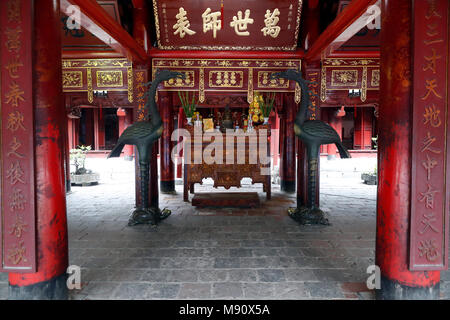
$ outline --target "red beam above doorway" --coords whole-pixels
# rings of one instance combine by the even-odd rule
[[[146,63],[149,59],[146,52],[120,24],[115,21],[95,0],[61,0],[61,11],[65,14],[69,5],[75,5],[79,7],[81,12],[80,22],[83,27],[123,56],[136,63]]]
[[[301,48],[295,51],[221,51],[199,50],[163,50],[155,48],[151,48],[148,55],[152,58],[169,58],[192,59],[302,59],[304,56],[304,52]]]
[[[305,59],[309,61],[318,60],[325,57],[337,49],[361,29],[368,24],[370,13],[366,13],[369,7],[377,2],[377,0],[353,0],[336,18],[319,37],[313,44],[310,49],[305,55]]]

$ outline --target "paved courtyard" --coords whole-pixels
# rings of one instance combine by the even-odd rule
[[[374,299],[374,294],[365,286],[367,266],[374,264],[376,205],[376,187],[363,184],[359,177],[361,170],[372,169],[377,159],[321,160],[321,208],[329,214],[330,226],[300,226],[287,216],[286,209],[295,205],[297,195],[280,192],[279,185],[273,183],[273,199],[267,202],[261,185],[252,185],[244,179],[244,188],[233,191],[258,191],[262,207],[254,209],[197,209],[182,201],[182,185],[176,184],[176,194],[160,195],[160,207],[172,209],[172,215],[156,227],[145,225],[128,227],[127,222],[134,205],[134,192],[133,163],[119,159],[88,159],[87,166],[101,173],[100,185],[85,187],[72,187],[72,192],[67,196],[70,264],[81,266],[82,289],[70,291],[70,299]],[[449,272],[442,272],[442,298],[449,298]],[[0,298],[7,299],[7,276],[0,273]],[[196,192],[215,192],[209,180],[202,186],[196,185]]]

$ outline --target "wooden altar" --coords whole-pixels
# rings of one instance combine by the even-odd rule
[[[241,187],[241,179],[247,177],[252,179],[252,184],[259,183],[263,183],[263,190],[266,194],[267,201],[271,199],[271,180],[270,145],[269,141],[270,129],[268,125],[263,125],[256,127],[252,133],[240,131],[229,134],[223,134],[222,141],[217,140],[222,134],[218,131],[202,133],[202,130],[195,130],[194,126],[188,125],[186,127],[191,136],[184,138],[185,161],[184,168],[184,201],[189,201],[189,193],[194,194],[194,183],[202,183],[203,178],[212,178],[214,181],[214,188],[223,187],[228,190],[231,187]],[[206,159],[203,155],[210,155],[212,159]],[[231,148],[228,147],[234,138],[234,142]],[[221,156],[218,152],[221,147],[223,151]]]

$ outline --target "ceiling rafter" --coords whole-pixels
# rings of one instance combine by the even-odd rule
[[[334,20],[320,35],[305,55],[305,59],[309,61],[313,61],[325,58],[334,52],[348,40],[370,22],[375,16],[370,12],[368,12],[368,8],[378,2],[375,0],[353,0]]]
[[[69,6],[74,5],[79,7],[81,12],[80,21],[81,26],[119,53],[128,59],[138,64],[148,63],[149,57],[146,52],[126,30],[116,21],[94,0],[61,0],[61,12],[66,13]]]

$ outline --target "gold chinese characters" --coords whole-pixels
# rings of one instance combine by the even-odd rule
[[[251,16],[251,9],[247,9],[243,11],[240,10],[234,15],[229,23],[229,26],[234,29],[236,35],[250,37],[250,32],[247,27],[256,21]],[[216,39],[218,32],[224,27],[222,24],[222,13],[219,11],[212,12],[211,8],[207,8],[201,15],[202,21],[202,29],[203,33],[207,33],[211,31],[214,39]],[[278,8],[276,8],[272,11],[267,9],[263,19],[257,20],[264,23],[262,28],[260,30],[264,36],[269,36],[273,38],[277,38],[281,32],[281,28],[278,24],[280,17],[280,12]],[[191,29],[191,24],[188,18],[188,12],[181,6],[175,16],[176,22],[172,27],[175,31],[172,33],[179,36],[182,40],[186,35],[190,36],[194,36],[197,32]]]

